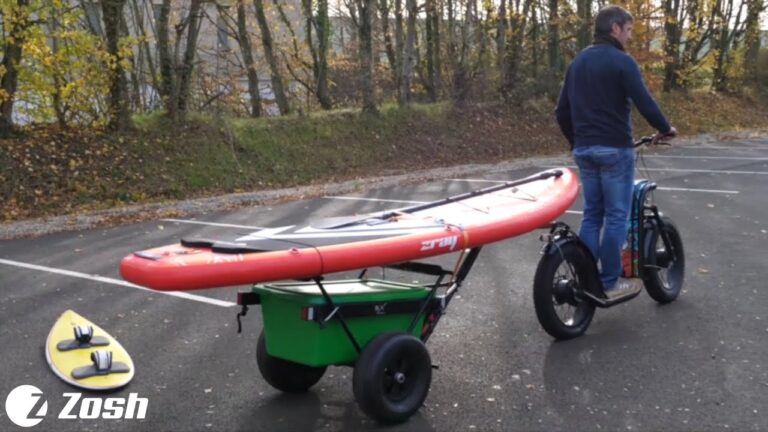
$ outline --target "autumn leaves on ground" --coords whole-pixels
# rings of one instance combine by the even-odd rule
[[[364,176],[406,172],[426,168],[473,163],[487,163],[535,155],[561,153],[567,149],[551,116],[553,101],[541,99],[513,107],[496,104],[474,105],[459,109],[444,104],[415,106],[410,109],[384,108],[378,116],[349,111],[340,111],[309,116],[259,119],[192,118],[186,126],[173,128],[161,114],[137,117],[134,131],[119,135],[86,130],[40,127],[24,131],[15,137],[0,141],[0,189],[3,204],[0,219],[6,222],[29,218],[82,212],[129,204],[189,198],[341,180]],[[768,127],[768,107],[755,101],[709,93],[667,94],[660,101],[676,126],[686,135]],[[646,125],[635,115],[637,134],[649,132]]]

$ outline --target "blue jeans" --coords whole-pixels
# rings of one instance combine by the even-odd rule
[[[621,250],[627,235],[633,190],[635,161],[634,149],[603,146],[575,147],[573,154],[579,170],[584,198],[584,211],[579,236],[600,263],[600,274],[604,289],[612,289],[622,273]],[[602,240],[599,238],[602,230]]]

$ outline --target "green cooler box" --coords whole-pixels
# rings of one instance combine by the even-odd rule
[[[260,296],[267,350],[270,355],[313,367],[354,363],[359,355],[337,317],[331,315],[333,311],[328,305],[316,283],[298,283],[286,283],[255,285],[252,291]],[[372,279],[331,281],[322,284],[335,304],[339,306],[345,321],[361,348],[365,347],[370,340],[381,333],[395,331],[406,331],[431,290],[425,287]],[[424,319],[422,314],[411,333],[419,338]]]

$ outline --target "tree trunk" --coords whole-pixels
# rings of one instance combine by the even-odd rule
[[[171,55],[170,31],[169,26],[170,22],[171,0],[163,0],[160,9],[160,13],[156,24],[157,38],[157,46],[159,61],[161,84],[159,88],[159,92],[167,111],[168,116],[174,121],[177,116],[177,104],[178,96],[175,77],[175,58]]]
[[[398,101],[400,100],[401,84],[401,76],[403,61],[403,52],[405,40],[405,34],[403,24],[403,4],[402,0],[394,0],[395,28],[395,61],[393,73],[397,87],[397,93]]]
[[[191,0],[187,28],[187,36],[185,50],[181,66],[179,79],[178,102],[178,113],[181,120],[186,116],[188,108],[190,94],[192,75],[194,68],[195,57],[197,52],[197,43],[199,34],[201,19],[201,8],[203,0]]]
[[[111,58],[110,77],[109,114],[109,126],[111,130],[123,131],[129,127],[131,123],[130,112],[127,101],[128,91],[127,80],[122,65],[123,59],[119,51],[120,28],[123,23],[123,9],[127,0],[102,0],[102,10],[107,49]]]
[[[248,85],[248,89],[250,100],[250,117],[260,117],[262,114],[262,104],[259,89],[259,80],[252,52],[252,47],[249,35],[247,30],[246,19],[245,0],[238,0],[237,7],[237,41],[239,45],[247,73]]]
[[[758,71],[758,57],[761,46],[760,14],[764,10],[765,6],[764,0],[752,0],[749,2],[745,29],[745,43],[746,47],[745,58],[745,79],[749,85],[757,83]]]
[[[139,35],[143,37],[140,43],[140,49],[144,49],[144,58],[146,59],[153,87],[159,91],[161,85],[159,81],[153,58],[152,53],[148,39],[149,37],[144,26],[145,14],[140,13],[138,2],[138,0],[132,0],[133,13],[135,20],[135,25],[139,32]]]
[[[589,45],[590,45],[592,38],[592,29],[593,25],[592,12],[592,0],[577,0],[577,15],[579,19],[579,23],[577,35],[577,51],[580,51]]]
[[[441,52],[440,48],[441,44],[441,36],[440,27],[442,12],[438,5],[438,0],[431,0],[432,9],[431,20],[431,34],[430,38],[432,46],[432,53],[431,57],[432,65],[430,79],[434,94],[432,99],[435,103],[439,96],[441,85]]]
[[[18,0],[11,19],[5,21],[7,26],[2,66],[5,71],[0,80],[0,88],[6,96],[0,99],[0,136],[7,136],[13,131],[13,119],[12,119],[14,100],[18,84],[18,76],[19,72],[18,67],[22,57],[22,48],[25,40],[24,33],[30,25],[29,18],[29,0]]]
[[[264,11],[263,0],[254,0],[255,12],[258,24],[260,29],[263,49],[265,57],[270,67],[272,89],[281,115],[286,115],[290,113],[290,107],[284,89],[283,83],[277,58],[274,51],[273,41],[270,29]]]
[[[506,51],[506,47],[508,24],[508,19],[506,5],[506,0],[503,0],[499,3],[496,41],[497,47],[497,66],[498,66],[500,75],[503,74],[504,62],[504,55]]]
[[[317,0],[317,14],[315,19],[313,20],[318,40],[317,55],[316,61],[314,65],[314,71],[316,82],[317,99],[324,110],[329,110],[333,107],[329,92],[328,81],[328,54],[330,42],[330,24],[328,8],[328,0]]]
[[[374,6],[374,0],[356,0],[358,12],[359,54],[361,73],[362,111],[372,113],[378,112],[375,97],[374,68],[372,30],[372,10]]]
[[[62,102],[62,79],[61,75],[62,71],[58,67],[54,67],[52,72],[53,88],[52,101],[54,111],[59,127],[66,128],[66,118]],[[58,10],[52,10],[49,19],[49,24],[51,51],[55,59],[59,55],[60,49],[59,43],[60,35],[58,33],[60,29],[60,18]]]
[[[391,78],[395,88],[399,88],[398,82],[399,80],[399,71],[397,57],[395,52],[395,48],[389,26],[390,22],[389,16],[390,8],[389,0],[379,0],[378,6],[381,25],[381,30],[384,37],[385,50],[389,64]]]
[[[426,74],[425,85],[430,102],[435,102],[437,98],[435,86],[435,32],[433,16],[436,13],[434,4],[435,0],[426,0],[425,34],[426,50]]]
[[[549,65],[551,73],[556,76],[560,76],[562,73],[562,57],[560,53],[559,9],[559,0],[549,0],[549,18],[548,49]]]
[[[402,62],[402,67],[400,81],[400,94],[399,105],[403,106],[410,104],[412,99],[411,88],[415,56],[416,21],[418,12],[416,0],[406,0],[406,8],[408,12],[406,34]]]
[[[516,84],[518,79],[518,71],[520,64],[520,60],[528,14],[533,0],[524,0],[523,9],[522,14],[516,11],[512,12],[510,39],[507,45],[507,50],[505,62],[505,67],[501,90],[502,96],[506,98],[510,95]],[[552,2],[557,0],[549,0]]]
[[[681,34],[678,19],[680,4],[680,0],[663,0],[665,41],[664,47],[665,57],[665,72],[663,88],[664,93],[679,87],[678,71],[679,65],[679,50],[681,39]]]

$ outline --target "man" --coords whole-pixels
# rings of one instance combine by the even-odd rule
[[[602,285],[608,297],[613,298],[642,289],[642,281],[636,278],[622,279],[621,248],[626,239],[633,187],[635,162],[631,121],[631,103],[633,102],[645,119],[660,132],[657,136],[674,136],[677,132],[668,122],[645,85],[636,61],[624,51],[633,29],[633,16],[620,6],[609,6],[600,10],[595,18],[594,43],[579,53],[568,68],[556,111],[557,120],[563,133],[570,143],[582,183],[584,202],[583,219],[579,236],[600,263]],[[599,236],[604,225],[602,240]]]

